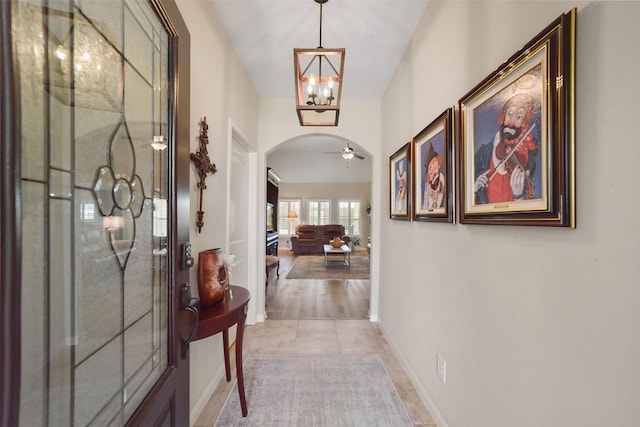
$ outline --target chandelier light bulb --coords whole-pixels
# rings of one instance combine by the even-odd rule
[[[154,150],[161,151],[167,148],[167,144],[163,136],[161,135],[154,135],[151,145]]]
[[[55,52],[57,57],[61,60],[64,61],[67,57],[67,53],[65,48],[61,46],[58,46]]]

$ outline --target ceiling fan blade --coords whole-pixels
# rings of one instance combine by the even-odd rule
[[[363,160],[361,159],[365,159],[365,157],[357,153],[354,153],[354,156],[357,158]]]

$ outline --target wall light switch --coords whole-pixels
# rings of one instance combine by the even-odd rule
[[[446,362],[439,353],[438,355],[437,353],[437,372],[438,378],[443,382],[441,383],[446,384]]]

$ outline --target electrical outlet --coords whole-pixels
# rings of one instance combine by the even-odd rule
[[[439,353],[438,355],[437,353],[437,372],[438,378],[443,382],[441,383],[446,384],[446,362]]]

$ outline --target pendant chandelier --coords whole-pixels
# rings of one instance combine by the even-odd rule
[[[329,0],[313,0],[321,6],[320,7],[319,45],[316,49],[294,48],[294,63],[296,86],[296,108],[299,120],[301,126],[338,126],[345,54],[345,48],[322,48],[322,6]]]

